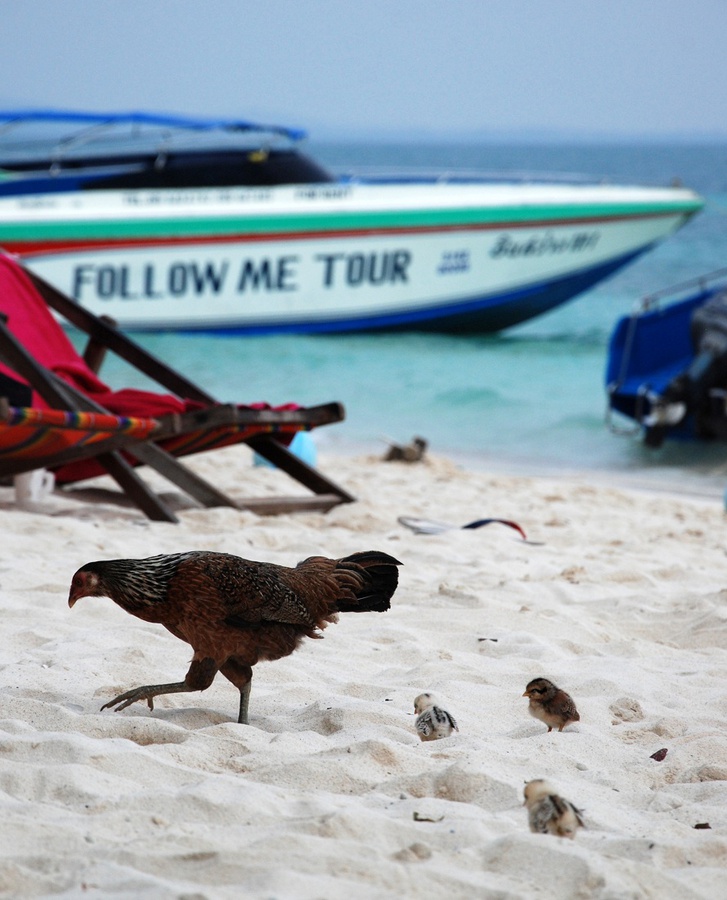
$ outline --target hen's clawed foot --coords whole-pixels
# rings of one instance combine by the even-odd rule
[[[157,694],[148,692],[148,687],[143,686],[136,689],[131,690],[121,694],[116,697],[102,706],[101,710],[108,708],[116,708],[116,711],[120,711],[137,701],[146,699],[150,710],[154,708],[153,698]]]
[[[179,683],[156,685],[146,685],[124,692],[102,706],[101,710],[108,708],[113,708],[117,711],[121,711],[139,700],[146,700],[150,710],[154,710],[154,697],[164,694],[189,691],[190,689],[184,682]]]

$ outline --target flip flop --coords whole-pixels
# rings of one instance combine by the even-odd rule
[[[462,526],[458,526],[425,519],[402,516],[398,518],[398,522],[418,534],[436,534],[451,530],[473,530],[492,523],[497,523],[505,525],[517,531],[521,536],[523,540],[529,543],[537,543],[528,540],[524,530],[514,521],[497,518],[485,518],[476,520]]]

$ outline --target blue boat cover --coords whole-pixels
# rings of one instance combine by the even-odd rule
[[[88,112],[69,110],[45,109],[0,110],[0,122],[9,123],[34,122],[65,122],[90,125],[138,124],[200,131],[215,130],[240,131],[255,131],[277,133],[295,141],[303,139],[306,135],[305,131],[284,126],[263,124],[228,118],[207,118],[149,113],[141,111],[115,112]]]
[[[610,408],[637,421],[649,410],[650,404],[645,398],[647,392],[661,394],[674,377],[688,368],[695,358],[695,350],[692,343],[690,326],[693,311],[716,293],[716,289],[702,291],[672,305],[624,317],[617,322],[610,339],[605,381],[608,392]],[[670,431],[676,436],[691,436],[693,426],[692,417],[688,416],[685,422]]]

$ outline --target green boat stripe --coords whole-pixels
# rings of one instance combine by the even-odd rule
[[[91,240],[236,235],[278,235],[316,233],[359,232],[469,227],[513,227],[592,224],[616,219],[688,214],[698,211],[703,204],[697,200],[681,202],[607,205],[497,208],[451,209],[415,211],[382,211],[367,213],[323,213],[312,215],[231,216],[209,217],[130,219],[119,220],[87,219],[81,222],[0,223],[0,242],[62,238]]]

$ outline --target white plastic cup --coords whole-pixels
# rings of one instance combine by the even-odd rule
[[[19,474],[14,477],[14,482],[16,502],[20,507],[39,503],[49,496],[54,489],[55,479],[53,473],[45,469],[39,469]]]

